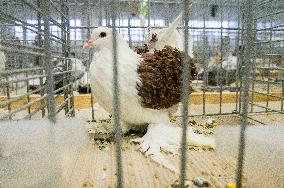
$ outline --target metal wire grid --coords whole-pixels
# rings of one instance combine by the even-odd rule
[[[204,75],[202,79],[203,83],[200,90],[203,94],[202,111],[199,115],[214,115],[235,113],[240,111],[240,98],[239,94],[240,86],[240,79],[238,75],[239,67],[235,69],[235,86],[227,85],[229,77],[228,72],[224,73],[220,73],[220,69],[217,70],[217,75],[215,79],[216,86],[208,85],[208,56],[208,52],[213,53],[224,51],[223,53],[227,53],[238,52],[240,38],[241,36],[239,28],[241,27],[239,12],[240,3],[220,0],[215,2],[219,7],[219,12],[215,17],[213,22],[207,22],[205,18],[213,19],[209,18],[210,10],[213,4],[208,1],[194,2],[190,10],[191,14],[189,28],[190,33],[193,40],[194,51],[198,52],[198,63],[204,70]],[[138,20],[137,11],[130,8],[141,4],[142,1],[125,1],[118,1],[117,5],[118,13],[116,20],[117,24],[116,27],[118,32],[120,32],[129,43],[130,46],[134,47],[143,43],[149,39],[149,31],[152,30],[165,27],[172,21],[173,21],[183,8],[181,1],[143,1],[149,6],[149,14],[145,19],[146,25],[132,23],[131,20]],[[102,25],[109,26],[111,21],[109,1],[99,0],[101,1],[91,1],[88,5],[87,1],[82,1],[78,3],[69,3],[70,9],[77,13],[70,16],[72,19],[81,20],[81,26],[71,26],[70,28],[80,35],[80,39],[71,41],[73,50],[88,63],[89,55],[85,52],[83,52],[81,47],[88,35],[89,30]],[[214,113],[209,113],[206,109],[206,94],[213,91],[219,93],[219,109]],[[223,90],[236,91],[235,108],[227,109],[223,110]],[[227,49],[227,46],[223,47],[223,40],[226,36],[230,37],[230,45],[229,43],[230,52],[226,52],[222,49]],[[89,9],[93,9],[88,17],[92,20],[88,25],[86,22],[86,15],[82,15]],[[139,41],[134,41],[133,38],[136,34],[136,30],[143,34]],[[223,63],[226,59],[221,56],[218,62],[222,67]],[[164,20],[162,26],[154,25],[160,21]],[[200,23],[194,24],[194,20],[201,20],[202,26]],[[124,9],[119,5],[124,4]],[[194,10],[202,10],[200,13]],[[184,27],[178,27],[180,31]],[[226,80],[225,84],[220,80]],[[127,24],[124,23],[127,19]]]
[[[250,112],[255,112],[255,106],[262,109],[258,111],[271,112],[284,113],[283,109],[284,87],[283,89],[284,75],[284,42],[283,38],[284,34],[284,23],[283,19],[284,13],[284,9],[283,4],[277,1],[256,1],[254,7],[255,7],[254,28],[254,37],[255,39],[254,44],[256,49],[253,54],[253,66],[252,77],[249,78],[253,81],[250,90],[252,97],[250,103]],[[266,99],[265,104],[259,103],[255,101],[255,94],[263,95]],[[276,99],[281,101],[280,105],[276,107],[271,106],[269,101],[273,100]],[[276,87],[281,94],[279,95],[274,94],[273,89]],[[261,84],[262,88],[259,88]]]
[[[279,39],[274,40],[275,33],[283,33],[283,29],[281,29],[281,23],[274,26],[274,22],[271,17],[282,14],[281,10],[274,10],[274,1],[265,1],[239,0],[237,3],[237,9],[239,13],[237,19],[237,33],[236,44],[238,56],[238,67],[242,67],[242,70],[238,70],[236,77],[242,75],[241,79],[237,79],[236,87],[240,88],[236,93],[236,110],[241,112],[242,125],[239,151],[237,176],[237,187],[241,187],[242,181],[243,158],[245,149],[245,131],[247,123],[249,99],[249,94],[253,94],[257,92],[255,88],[257,82],[255,73],[257,69],[263,69],[271,71],[276,69],[270,66],[267,68],[256,66],[257,56],[258,52],[269,59],[268,64],[271,65],[274,56],[284,54],[280,51],[276,53],[273,50],[277,49],[274,44],[281,47],[283,40]],[[51,52],[50,39],[57,44],[62,44],[64,49],[64,53],[61,57],[65,60],[66,66],[68,65],[68,54],[70,50],[70,29],[74,29],[76,34],[76,29],[87,30],[86,34],[90,35],[90,29],[96,27],[91,25],[91,17],[88,16],[87,26],[75,26],[69,27],[50,18],[49,16],[49,10],[55,3],[51,1],[44,2],[46,14],[41,14],[41,4],[33,5],[28,1],[24,1],[24,3],[41,15],[44,21],[44,32],[40,29],[19,19],[11,19],[17,24],[31,30],[33,29],[44,37],[44,49],[37,48],[33,50],[28,50],[22,51],[18,49],[10,50],[15,53],[28,53],[35,56],[45,56],[46,69],[42,67],[24,70],[12,70],[0,74],[3,75],[8,75],[14,72],[43,71],[46,75],[39,76],[42,78],[46,76],[50,79],[48,86],[50,90],[46,90],[48,94],[42,93],[42,97],[23,106],[15,111],[11,111],[11,104],[20,98],[28,98],[32,93],[28,93],[17,98],[11,98],[10,93],[10,86],[6,84],[8,101],[1,103],[1,107],[8,107],[9,111],[8,117],[11,118],[12,114],[29,107],[36,102],[42,102],[42,105],[47,105],[49,108],[50,119],[54,121],[55,114],[54,111],[54,94],[50,60],[51,54],[56,57],[55,53]],[[117,168],[118,186],[123,188],[122,165],[120,154],[120,130],[119,89],[117,86],[117,66],[114,66],[114,85],[115,117],[117,153]],[[209,47],[206,34],[208,29],[216,29],[221,31],[221,39],[226,29],[228,31],[233,29],[223,27],[221,22],[221,28],[210,28],[206,26],[207,14],[203,14],[203,28],[187,26],[187,21],[194,16],[188,14],[189,0],[184,0],[183,3],[179,2],[171,2],[165,6],[169,6],[177,4],[183,7],[185,11],[184,18],[186,25],[180,28],[186,30],[197,29],[203,33],[202,37],[203,49],[206,52]],[[114,65],[118,64],[117,63],[115,35],[115,31],[123,28],[127,28],[129,40],[131,44],[131,33],[130,28],[138,28],[130,26],[128,18],[128,26],[116,26],[115,21],[119,14],[115,8],[112,6],[112,14],[105,20],[112,20],[114,37],[113,48]],[[269,11],[266,15],[270,22],[270,26],[261,28],[255,27],[260,19],[264,19],[264,17],[256,17],[257,13],[256,7],[264,6],[269,7]],[[183,123],[183,134],[181,165],[181,184],[184,185],[186,156],[185,144],[186,130],[185,123]],[[49,32],[49,23],[62,28],[63,35],[67,37],[63,41]],[[268,79],[265,83],[267,84],[267,92],[263,94],[267,96],[266,111],[272,111],[269,109],[270,85],[277,83]],[[269,31],[269,38],[265,40],[255,41],[257,35],[262,35],[263,31]],[[66,6],[65,13],[61,16],[66,18],[65,20],[68,24],[68,8],[65,1],[61,1],[63,7]],[[269,45],[269,50],[263,54],[258,48],[259,44],[264,45]],[[222,83],[220,86],[220,106],[219,111],[215,114],[222,114]],[[203,93],[203,115],[208,115],[205,111],[206,107],[206,102],[205,97],[206,91],[204,88]],[[187,120],[188,105],[184,105],[183,114],[183,122]],[[283,76],[281,82],[282,91],[281,104],[281,110],[276,110],[283,114]],[[68,86],[63,89],[68,93],[66,99],[73,98],[71,90],[67,90]],[[183,103],[188,103],[188,92],[183,92]],[[66,114],[75,112],[71,103],[71,109],[66,108]],[[102,25],[103,19],[102,12],[99,12],[100,18],[98,25]],[[252,106],[257,106],[252,95],[251,108],[251,112],[253,112]],[[88,10],[88,15],[90,15],[91,2],[88,0],[87,4]],[[200,6],[209,7],[208,1],[204,1]],[[155,5],[152,1],[148,1],[149,7],[153,8]],[[8,45],[3,44],[0,50],[10,51],[4,48]],[[208,76],[204,74],[203,79],[207,84]],[[102,10],[103,2],[99,1],[100,10]],[[220,16],[220,20],[224,20],[223,11]],[[188,82],[185,80],[184,88],[188,87]],[[185,34],[185,43],[188,43],[187,36],[189,35]],[[119,3],[118,1],[112,1],[112,5]],[[147,27],[141,27],[148,31],[150,25]],[[44,100],[45,97],[49,99],[47,104]],[[252,82],[252,91],[248,88]],[[206,59],[205,52],[201,59]],[[88,53],[88,60],[93,56]],[[44,108],[37,108],[41,110],[44,115]],[[208,67],[204,62],[204,70]],[[222,2],[219,1],[220,5],[226,6]],[[2,12],[5,5],[1,4]],[[222,51],[223,47],[221,42],[220,51]],[[151,10],[148,19],[149,22],[151,16]],[[5,21],[7,17],[0,17]],[[40,18],[38,24],[42,26]],[[77,40],[76,36],[74,42],[81,42]],[[20,47],[26,47],[22,43]],[[4,12],[3,16],[9,14]],[[244,48],[237,48],[240,46],[244,46]],[[283,69],[276,68],[282,72]],[[168,15],[166,20],[170,20]],[[66,69],[66,73],[71,72]],[[268,78],[271,73],[268,72]],[[253,78],[249,77],[253,74]],[[40,87],[39,90],[44,90]],[[42,80],[41,87],[43,87]]]
[[[5,71],[0,72],[1,78],[1,85],[8,99],[0,103],[0,108],[8,108],[9,113],[1,114],[0,121],[8,118],[11,120],[14,115],[21,111],[27,110],[28,114],[23,119],[30,119],[37,113],[41,111],[43,118],[46,114],[46,110],[48,110],[48,116],[50,120],[55,121],[55,115],[64,109],[66,115],[74,115],[74,98],[73,93],[69,58],[70,46],[70,34],[68,10],[67,4],[65,0],[57,1],[27,1],[14,1],[1,1],[0,17],[1,27],[1,45],[0,50],[5,52],[7,59]],[[57,58],[62,64],[64,68],[62,72],[52,73],[53,69],[52,58]],[[16,96],[14,96],[13,88],[15,84],[25,82],[26,94],[18,94],[17,90],[21,88],[16,86]],[[56,106],[55,102],[63,93],[64,99],[62,103]],[[41,97],[31,101],[31,95],[40,93]],[[24,104],[18,107],[14,107],[16,102],[27,100]],[[35,89],[31,89],[30,85],[35,83],[39,86]],[[62,83],[60,87],[54,88],[54,84]],[[55,33],[51,30],[55,29],[60,32]],[[54,77],[61,78],[54,81]],[[16,34],[17,30],[23,31]],[[16,61],[14,57],[18,57]]]
[[[239,100],[241,104],[240,108],[242,124],[241,127],[238,162],[238,167],[236,177],[237,187],[242,187],[243,164],[245,147],[245,132],[248,121],[249,90],[251,81],[249,78],[252,72],[252,60],[253,54],[251,50],[255,51],[254,34],[254,15],[254,4],[252,0],[247,0],[242,2],[242,6],[240,6],[241,1],[238,1],[239,7],[243,7],[242,11],[244,15],[242,21],[240,21],[241,17],[238,17],[238,28],[242,22],[242,39],[245,50],[238,50],[239,56],[239,62],[242,70],[238,75],[243,75],[241,81],[241,90],[242,94]],[[122,166],[120,144],[120,125],[119,92],[117,80],[118,73],[117,70],[116,38],[116,29],[115,20],[117,13],[114,8],[114,4],[120,3],[116,1],[112,1],[112,8],[113,13],[112,18],[113,33],[114,37],[113,44],[114,72],[114,95],[115,99],[114,108],[115,114],[116,140],[117,148],[116,152],[117,160],[117,182],[118,187],[123,187]],[[185,169],[186,159],[186,151],[185,147],[186,139],[186,126],[188,115],[188,89],[189,83],[187,79],[188,69],[188,65],[185,59],[184,64],[183,79],[184,83],[183,88],[183,133],[181,145],[182,150],[180,172],[181,187],[184,187],[186,173]],[[188,42],[188,35],[189,5],[189,0],[183,0],[185,26],[183,28],[185,31],[184,39],[186,48],[185,49],[185,53],[189,52],[187,46]],[[220,115],[222,112],[222,82],[220,88]],[[224,29],[222,25],[223,15],[221,13],[221,40]],[[206,46],[205,33],[205,25],[203,28],[204,36],[203,41]],[[238,29],[238,37],[237,41],[238,47],[240,40],[240,33]],[[221,43],[220,51],[223,52],[223,47]],[[153,7],[152,6],[148,0],[149,7]],[[220,58],[223,59],[223,53]],[[203,79],[207,79],[205,75]],[[221,69],[222,67],[222,60],[221,62]],[[205,100],[204,102],[204,109],[205,107]],[[150,16],[149,13],[148,22]],[[240,12],[241,8],[238,9]]]
[[[244,157],[245,140],[245,129],[247,125],[247,119],[249,96],[249,83],[248,78],[251,71],[251,66],[250,51],[246,50],[244,54],[245,60],[244,67],[249,70],[244,74],[244,78],[243,83],[244,83],[243,94],[242,111],[241,115],[242,119],[242,125],[240,143],[239,156],[238,160],[237,181],[237,187],[241,187],[242,183],[243,155]],[[113,10],[112,24],[114,37],[113,38],[113,47],[114,69],[114,94],[115,98],[114,109],[115,113],[114,114],[115,119],[116,135],[117,148],[116,152],[117,160],[117,173],[118,187],[123,187],[122,167],[122,163],[120,155],[120,126],[119,122],[120,117],[119,100],[119,90],[117,80],[118,73],[117,70],[116,38],[115,25],[115,9],[111,9]],[[183,65],[183,95],[182,99],[183,107],[183,132],[181,146],[182,150],[180,172],[180,177],[181,187],[185,187],[186,168],[185,170],[186,158],[186,133],[188,113],[188,99],[189,95],[188,91],[189,83],[188,76],[189,72],[188,71],[190,67],[185,58]],[[252,35],[253,23],[251,19],[252,14],[251,11],[253,7],[252,5],[252,1],[248,1],[244,12],[245,12],[244,26],[246,30],[245,35],[245,46],[249,49],[254,46],[252,44],[253,37]],[[183,4],[184,8],[184,14],[183,16],[185,25],[184,27],[185,33],[184,37],[185,45],[185,53],[188,53],[188,35],[189,5],[189,0],[184,0]],[[222,93],[220,93],[220,101],[222,98]],[[113,1],[113,7],[117,2]],[[221,105],[220,107],[220,114],[221,112]],[[222,52],[222,45],[221,50]]]

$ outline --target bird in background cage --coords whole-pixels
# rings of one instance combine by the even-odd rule
[[[75,52],[71,52],[71,59],[70,57],[71,63],[71,67],[73,68],[71,68],[74,72],[74,76],[76,80],[82,77],[84,73],[86,70],[86,68],[81,60],[77,58]]]
[[[284,68],[284,59],[282,55],[273,55],[275,56],[270,56],[265,58],[261,57],[262,58],[256,58],[255,61],[256,66],[261,67],[263,68],[260,68],[256,69],[256,77],[259,79],[266,80],[270,79],[274,81],[278,81],[281,82],[283,78],[283,71],[282,71],[278,69]]]
[[[72,76],[74,80],[73,88],[76,92],[79,88],[79,86],[82,87],[86,87],[88,80],[86,80],[86,77],[87,73],[86,68],[81,60],[77,58],[75,52],[71,52],[71,56],[70,61],[71,65],[71,69],[73,72]]]
[[[230,52],[228,49],[230,48],[221,50],[224,52],[217,52],[213,54],[213,56],[208,59],[207,71],[208,79],[208,85],[211,86],[221,86],[219,85],[228,86],[232,86],[230,85],[236,82],[236,75],[238,68],[237,64],[238,60],[236,52]],[[204,70],[202,66],[199,71],[198,78],[199,80],[203,80],[204,76]],[[224,47],[229,45],[229,41],[228,37],[226,37],[223,43]]]
[[[116,33],[117,41],[118,80],[121,105],[121,113],[122,133],[126,133],[129,129],[147,128],[147,132],[144,136],[132,141],[140,144],[140,150],[157,162],[177,173],[178,171],[161,153],[161,149],[167,150],[175,155],[180,147],[182,128],[172,124],[169,119],[169,113],[177,110],[177,107],[182,97],[182,61],[187,54],[178,49],[167,45],[158,50],[141,55],[132,50],[120,34]],[[90,82],[94,97],[101,106],[111,114],[114,112],[113,103],[113,34],[111,28],[100,27],[93,30],[91,34],[91,38],[84,46],[84,48],[94,48],[95,50],[90,67]],[[197,145],[211,147],[215,146],[214,138],[194,133],[192,129],[188,128],[187,133],[187,143]],[[195,67],[190,56],[189,59],[191,66],[191,72],[188,79],[191,81],[195,73]],[[190,87],[189,92],[193,91]],[[172,29],[167,30],[172,32]]]
[[[57,73],[62,73],[64,71],[64,67],[62,63],[62,61],[61,61],[57,58],[53,58],[52,61],[53,67],[52,71],[54,82],[54,90],[56,90],[63,87],[64,86],[63,83],[64,76],[63,74],[59,74]],[[63,93],[64,90],[60,90],[62,91],[57,91],[56,94],[59,94]],[[46,85],[46,80],[45,83]]]

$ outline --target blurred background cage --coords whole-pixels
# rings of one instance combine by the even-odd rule
[[[46,114],[47,109],[50,118],[54,119],[56,113],[64,109],[66,115],[74,114],[73,103],[72,79],[69,60],[70,52],[70,38],[68,8],[65,1],[48,2],[42,1],[1,1],[1,51],[3,51],[6,57],[6,62],[2,62],[4,68],[1,72],[1,94],[5,94],[8,99],[1,102],[1,108],[8,108],[9,113],[1,113],[1,119],[12,118],[17,112],[24,111],[29,113],[23,117],[29,119],[34,115],[41,112],[43,118]],[[59,104],[55,104],[56,99],[63,96],[63,102]],[[61,71],[56,71],[54,67],[61,66]],[[35,94],[41,94],[36,98],[31,96]],[[15,106],[14,104],[19,101],[23,101]]]
[[[284,2],[280,0],[258,0],[254,1],[230,0],[204,0],[202,1],[191,1],[188,29],[193,46],[193,57],[197,59],[198,74],[192,84],[194,91],[190,97],[190,116],[236,115],[241,118],[248,118],[262,124],[268,124],[254,118],[252,114],[266,112],[283,114],[284,84]],[[71,61],[71,54],[82,61],[86,69],[87,78],[92,55],[92,51],[83,50],[82,46],[89,38],[92,29],[101,26],[112,26],[112,12],[111,7],[112,1],[102,0],[2,0],[0,4],[0,53],[4,54],[6,60],[0,66],[1,91],[0,106],[0,120],[41,118],[47,115],[54,122],[56,114],[63,110],[65,116],[74,116],[76,103],[74,99],[74,93],[79,96],[74,85],[78,79],[74,74]],[[155,30],[166,27],[183,11],[184,7],[183,1],[161,0],[117,0],[116,5],[117,16],[115,20],[116,29],[129,44],[131,48],[147,43]],[[253,8],[252,17],[247,19],[245,10],[248,2],[253,2]],[[93,100],[88,91],[86,100],[93,105]],[[253,27],[251,30],[245,29],[248,19]],[[250,100],[248,106],[243,103],[245,96]],[[251,49],[246,49],[248,41],[244,39],[249,39]],[[248,110],[249,115],[243,114],[244,108]],[[179,30],[183,30],[184,26],[180,25]],[[246,67],[244,62],[250,62]]]

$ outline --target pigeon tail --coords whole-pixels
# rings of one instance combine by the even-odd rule
[[[159,38],[157,45],[156,43],[156,48],[159,49],[164,47],[168,40],[174,33],[182,19],[182,13],[173,21],[175,22],[172,22],[168,28],[166,28],[161,36],[160,40]]]

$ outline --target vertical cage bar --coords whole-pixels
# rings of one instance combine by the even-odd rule
[[[151,15],[151,0],[149,0],[147,1],[148,7],[148,18],[147,16],[148,24],[148,29],[147,27],[148,31],[148,41],[150,41],[151,37],[151,25],[150,21]]]
[[[8,74],[6,74],[6,90],[7,94],[6,92],[7,96],[7,100],[10,100],[11,96],[10,98],[10,87]],[[8,106],[8,110],[10,115],[9,116],[9,120],[12,120],[11,111],[11,105],[9,102]]]
[[[130,7],[130,2],[128,2],[128,11],[129,9],[128,16],[128,21],[127,19],[128,23],[128,28],[127,26],[128,35],[129,45],[131,49],[133,47],[132,43],[131,32],[131,24],[130,19],[131,21],[130,14],[130,9],[131,5]]]
[[[240,41],[241,33],[240,35],[241,20],[242,16],[241,15],[241,0],[238,0],[237,5],[238,3],[238,12],[237,21],[238,19],[237,25],[238,29],[237,34],[236,48],[237,56],[237,62],[236,79],[236,92],[235,99],[236,97],[235,106],[235,112],[238,112],[238,107],[239,99],[238,101],[239,92],[239,88],[240,72],[240,64],[241,60],[240,53],[241,55],[240,46]]]
[[[255,95],[254,97],[255,91],[255,81],[254,81],[256,77],[255,74],[255,58],[251,61],[253,61],[252,64],[253,64],[252,71],[253,69],[252,76],[252,81],[251,88],[252,88],[251,92],[252,90],[251,95],[251,103],[250,108],[251,106],[250,112],[253,113],[254,111],[254,107],[253,109],[254,105],[254,101]]]
[[[181,148],[180,169],[180,177],[181,187],[185,187],[186,169],[186,156],[187,158],[186,151],[186,147],[187,127],[188,116],[189,88],[189,77],[191,70],[188,54],[188,47],[189,29],[189,11],[190,1],[188,0],[184,0],[183,3],[184,8],[183,11],[183,19],[185,23],[184,30],[184,53],[185,55],[183,61],[183,70],[182,79],[183,83],[182,90],[182,102],[183,106],[182,113],[183,118],[182,119],[182,133]]]
[[[171,12],[170,7],[168,2],[164,2],[164,7],[167,13],[166,15],[165,22],[165,26],[169,26],[170,18],[169,19],[170,14],[169,13]]]
[[[256,72],[255,66],[256,62],[256,50],[252,50],[252,58],[253,56],[252,63],[252,74],[251,89],[252,87],[251,92],[252,90],[251,95],[251,107],[250,111],[252,114],[254,110],[253,106],[254,107],[255,90],[255,86]],[[256,25],[254,21],[253,25],[253,29],[255,32],[253,33],[254,35],[253,37],[256,39]]]
[[[227,60],[227,66],[225,63],[225,67],[227,68],[225,72],[225,87],[230,87],[228,79],[229,69],[228,70],[229,64],[229,57],[231,53],[231,43],[230,32],[229,28],[230,28],[229,24],[230,20],[230,15],[226,9],[227,17],[227,25],[228,23],[227,27],[225,26],[227,28],[228,40],[229,40],[227,46],[225,46],[225,56],[226,54],[225,60]],[[227,0],[225,0],[225,4],[222,7],[221,11],[222,13],[224,9],[223,7],[226,7],[228,4]],[[226,49],[227,48],[229,49]]]
[[[29,72],[27,70],[26,75],[26,79],[27,77],[26,84],[26,90],[28,94],[29,92],[29,81],[28,77],[29,73],[28,75]],[[31,112],[31,108],[29,105],[28,109],[28,113],[30,116]],[[30,102],[30,95],[27,95],[27,100],[29,104]],[[31,116],[28,118],[31,119]]]
[[[245,4],[243,0],[242,2],[241,9],[242,17],[241,21],[242,25],[241,34],[241,52],[239,58],[240,56],[240,71],[239,69],[240,82],[239,89],[240,87],[239,96],[239,113],[241,113],[242,101],[242,92],[243,92],[241,88],[243,87],[243,74],[241,73],[245,72],[243,70],[244,54],[244,41],[245,35],[244,31],[245,31],[244,27],[245,23],[245,16],[244,12]]]
[[[91,37],[91,32],[90,28],[91,22],[91,10],[90,8],[91,4],[90,0],[86,0],[85,3],[86,3],[87,11],[87,38],[90,39]],[[95,121],[94,112],[94,105],[93,107],[94,100],[92,92],[94,91],[91,91],[91,109],[92,117],[92,121]],[[88,55],[88,63],[90,66],[92,59],[93,55],[92,51],[93,53],[92,49],[90,49]],[[88,91],[90,86],[88,84]]]
[[[91,1],[86,0],[85,3],[86,8],[84,9],[87,9],[87,16],[85,17],[83,16],[84,20],[86,17],[87,23],[87,32],[86,37],[89,39],[91,36],[91,23],[93,23],[91,19],[93,16],[91,9],[91,7],[92,5],[95,10],[98,6],[99,10],[98,17],[98,25],[101,26],[101,9],[100,5],[101,1],[97,1],[97,5],[96,3],[91,4]],[[89,83],[87,86],[87,94],[90,94],[91,99],[92,121],[94,121],[94,116],[93,99],[92,93]],[[89,81],[89,70],[92,58],[92,54],[90,55],[91,52],[89,50],[88,55],[88,59],[86,67],[87,71],[87,78]],[[82,29],[81,31],[83,31]],[[91,48],[90,50],[92,50]]]
[[[113,86],[114,114],[115,132],[116,152],[116,159],[117,183],[117,187],[122,188],[123,186],[123,171],[122,166],[121,147],[121,137],[120,116],[120,99],[119,97],[120,93],[119,80],[118,82],[119,77],[118,60],[117,41],[116,30],[116,25],[115,21],[117,16],[116,8],[115,5],[116,5],[118,1],[116,0],[112,0],[111,4],[112,12],[112,32],[113,36],[112,45],[113,51],[112,49],[113,55]]]
[[[70,26],[70,21],[69,8],[70,7],[66,6],[65,14],[66,20],[66,36],[66,53],[67,57],[66,58],[67,70],[71,71],[71,62],[70,58],[71,44],[70,46],[71,42],[70,37],[71,33]],[[69,107],[70,105],[69,111],[71,111],[70,113],[68,112],[73,117],[75,116],[74,99],[73,84],[70,84],[69,88],[70,102]],[[67,77],[68,83],[74,83],[74,80],[72,78],[72,73],[70,72],[66,74],[68,75]]]
[[[283,111],[283,108],[284,104],[283,106],[284,102],[284,70],[282,73],[283,77],[282,75],[282,85],[281,83],[282,87],[282,94],[281,97],[282,95],[281,102],[281,111]]]
[[[204,0],[206,1],[202,4],[203,6],[204,13],[203,16],[203,54],[202,60],[203,64],[203,90],[202,88],[203,97],[202,95],[203,102],[202,106],[203,114],[204,116],[206,113],[206,89],[208,85],[208,65],[207,56],[206,56],[208,48],[206,40],[206,24],[207,16],[206,11],[208,8],[208,0]]]
[[[243,39],[245,44],[244,55],[244,67],[246,71],[243,71],[243,98],[242,103],[241,122],[241,126],[239,144],[239,149],[237,165],[237,169],[236,178],[237,188],[241,188],[242,187],[243,171],[243,167],[245,152],[245,142],[246,140],[245,133],[248,122],[248,117],[249,93],[250,82],[249,78],[251,73],[252,64],[251,63],[251,51],[254,50],[254,46],[253,21],[254,16],[253,12],[254,8],[253,5],[254,0],[245,0],[244,15],[245,32],[244,39]]]
[[[44,15],[43,14],[44,28],[44,51],[45,55],[44,62],[47,75],[46,80],[47,85],[46,86],[46,92],[48,96],[48,118],[53,122],[57,121],[56,120],[56,112],[55,99],[53,94],[54,88],[54,81],[52,73],[52,70],[53,66],[51,62],[51,51],[50,32],[49,18],[50,16],[50,4],[46,1],[41,1],[41,10],[43,11]]]
[[[62,11],[64,15],[61,16],[61,29],[62,47],[62,53],[64,57],[64,71],[66,71],[68,70],[67,59],[68,55],[67,50],[66,30],[66,21],[65,17],[66,9],[65,1],[67,0],[60,0],[61,8],[61,13]],[[67,86],[65,85],[69,84],[68,81],[67,76],[68,78],[68,73],[64,73],[63,78],[64,76],[63,82],[63,86]],[[66,101],[68,97],[68,87],[65,87],[64,90],[64,101]],[[64,106],[65,116],[69,111],[69,106],[67,101]]]
[[[267,84],[266,99],[266,112],[268,112],[269,102],[270,86],[270,79],[271,81],[270,76],[272,75],[270,75],[272,59],[272,56],[269,56],[269,59],[267,71],[268,72],[267,79],[268,80]],[[274,16],[270,16],[269,19],[270,26],[269,33],[269,52],[270,54],[274,53],[272,51],[272,43],[273,27],[273,19],[272,17]],[[269,8],[271,12],[275,11],[273,9],[273,3],[271,0]]]
[[[102,26],[102,16],[103,18],[102,12],[103,8],[102,10],[102,0],[99,0],[99,24],[97,25]]]
[[[42,18],[40,13],[38,11],[37,14],[37,23],[38,25],[37,28],[39,32],[41,29],[42,23]],[[34,42],[38,45],[37,46],[41,48],[43,43],[42,39],[42,35],[39,33],[37,35],[38,37],[36,41]],[[42,56],[37,56],[36,59],[38,66],[43,66],[43,60]],[[44,87],[43,80],[42,76],[41,78],[40,76],[40,86],[41,88]],[[44,107],[41,109],[42,115],[43,118],[45,115],[45,107]],[[41,97],[43,97],[45,92],[45,91],[43,88],[40,92]],[[40,6],[40,0],[36,0],[38,1],[36,3],[39,8],[40,8],[41,4]],[[45,103],[45,100],[41,100],[41,106],[44,106]],[[41,71],[40,71],[43,76],[45,74],[44,70],[43,70]]]
[[[224,72],[223,68],[224,52],[225,54],[224,47],[224,41],[226,40],[223,40],[223,22],[224,18],[222,17],[224,17],[223,12],[223,6],[224,6],[221,0],[219,1],[221,8],[220,14],[221,20],[221,45],[220,49],[221,55],[220,62],[221,60],[220,65],[220,69],[218,69],[219,73],[219,78],[218,78],[220,86],[219,104],[219,114],[223,113],[222,112],[222,108],[223,94],[223,84]]]
[[[43,79],[41,76],[40,78],[40,88],[44,87],[43,83]],[[42,114],[42,119],[45,115],[45,107],[43,107],[41,110]],[[42,89],[40,92],[41,97],[45,96],[44,95],[44,91],[46,90]],[[41,100],[41,106],[44,106],[45,105],[45,100]],[[42,69],[41,74],[44,75],[44,70],[43,71]]]

